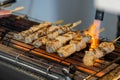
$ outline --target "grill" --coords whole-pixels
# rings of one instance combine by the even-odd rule
[[[111,53],[101,58],[95,62],[94,66],[90,67],[85,66],[82,61],[82,59],[84,55],[84,51],[88,49],[87,48],[79,52],[74,53],[74,54],[69,57],[65,58],[61,58],[56,54],[51,54],[45,51],[45,47],[43,46],[40,48],[39,49],[29,44],[26,44],[20,41],[18,41],[12,38],[13,32],[19,32],[27,29],[33,25],[39,24],[38,23],[38,21],[29,19],[29,17],[21,18],[19,20],[17,15],[11,15],[11,16],[6,18],[2,18],[0,24],[1,28],[0,29],[0,58],[1,62],[6,64],[9,65],[14,66],[14,68],[19,68],[19,70],[21,70],[27,73],[31,73],[28,75],[32,74],[32,77],[42,78],[40,76],[46,77],[46,79],[61,80],[70,80],[74,79],[75,80],[97,80],[101,79],[117,68],[119,68],[120,62],[120,47],[119,43],[115,44],[116,49]]]

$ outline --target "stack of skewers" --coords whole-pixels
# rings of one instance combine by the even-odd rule
[[[35,25],[30,28],[30,29],[23,31],[19,33],[15,33],[14,35],[14,39],[18,40],[23,41],[28,44],[30,44],[37,48],[40,48],[41,46],[45,46],[48,53],[57,53],[60,57],[64,57],[64,58],[68,57],[77,51],[81,51],[83,49],[87,47],[87,43],[89,43],[91,39],[91,36],[89,35],[87,35],[79,31],[77,31],[71,30],[75,27],[81,23],[81,20],[76,22],[75,23],[63,25],[64,26],[58,25],[64,21],[60,21],[56,23],[46,22],[40,23],[39,25]],[[110,42],[101,42],[98,47],[93,50],[87,51],[85,51],[85,55],[83,59],[83,63],[88,66],[92,66],[94,63],[96,59],[98,59],[111,52],[115,49],[114,43]]]
[[[40,48],[42,46],[46,46],[46,51],[50,53],[55,53],[57,52],[60,57],[67,57],[74,53],[75,52],[80,50],[86,47],[86,45],[83,47],[82,48],[82,44],[87,44],[85,43],[89,42],[90,38],[91,37],[84,36],[83,40],[81,40],[83,36],[82,35],[80,32],[81,31],[73,31],[72,29],[81,23],[81,20],[78,21],[74,23],[70,23],[62,26],[58,25],[60,24],[64,21],[58,21],[54,23],[49,22],[45,22],[38,24],[40,25],[35,25],[30,28],[27,30],[23,31],[19,33],[15,33],[14,35],[14,39],[22,41],[25,43],[30,44],[37,48]],[[85,42],[84,40],[85,37]],[[70,50],[73,49],[72,51]],[[81,48],[78,48],[79,47]]]

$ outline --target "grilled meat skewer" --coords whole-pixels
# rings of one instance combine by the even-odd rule
[[[45,45],[46,44],[48,40],[46,36],[44,36],[34,41],[32,44],[34,47],[39,48],[41,46]]]
[[[43,22],[45,23],[40,23],[42,24],[32,26],[30,29],[23,31],[17,34],[14,34],[14,38],[18,40],[21,40],[33,33],[45,27],[47,27],[51,25],[51,23],[49,22]]]
[[[46,27],[32,34],[27,37],[25,37],[25,43],[30,43],[42,36],[48,35],[52,35],[52,37],[55,37],[62,33],[64,33],[63,29],[64,30],[69,31],[69,27],[70,25],[74,26],[71,24],[67,25],[69,24],[62,26],[53,26],[55,25],[48,27]],[[79,21],[75,23],[74,24],[75,27],[77,25],[80,24],[80,21]]]
[[[47,44],[48,45],[48,44],[51,41],[47,38],[47,36],[44,36],[37,39],[37,40],[35,40],[32,44],[33,46],[35,46],[36,48],[38,48],[42,46]],[[55,40],[52,40],[52,43],[51,44],[53,43],[57,43],[58,44],[57,42],[59,42],[60,43],[58,40],[60,40],[63,41],[63,43],[65,43],[65,41],[64,40],[66,40],[72,37],[71,35],[70,36],[69,35],[68,36],[66,34],[64,36],[66,35],[68,37],[69,36],[70,37],[65,39],[66,38],[61,36],[57,38]],[[69,32],[70,35],[70,32]],[[51,45],[54,46],[54,45]],[[55,41],[53,42],[53,41]],[[68,33],[67,34],[68,34]],[[72,33],[71,33],[72,34]],[[75,34],[75,33],[74,34]],[[61,39],[62,38],[62,39]],[[64,39],[63,38],[64,38]],[[56,41],[57,41],[57,42]],[[48,47],[48,46],[47,47]]]
[[[115,51],[115,48],[114,43],[110,42],[104,42],[100,43],[98,47],[92,50],[88,51],[85,52],[85,55],[83,59],[83,63],[87,66],[93,66],[95,62],[95,60],[100,58],[104,56],[109,53],[111,53],[114,49]]]
[[[68,25],[63,27],[61,27],[57,30],[55,32],[51,32],[53,33],[47,35],[47,38],[50,39],[55,39],[58,35],[63,34],[69,31],[81,23],[81,20],[78,21],[74,23],[70,24],[69,23],[69,27]]]
[[[70,44],[64,46],[57,50],[58,55],[61,57],[67,57],[73,54],[74,52],[79,51],[83,49],[87,46],[86,44],[90,41],[91,37],[89,36],[83,36],[85,37],[82,36],[77,38],[75,39],[77,40],[72,40],[71,39]]]
[[[57,37],[53,40],[48,41],[46,44],[46,48],[47,52],[52,53],[57,51],[57,49],[58,49],[68,42],[70,40],[74,38],[75,38],[75,36],[79,34],[80,36],[80,33],[74,32],[68,32],[64,34]]]
[[[35,25],[33,26],[29,29],[21,32],[17,34],[14,34],[14,38],[18,40],[21,40],[30,35],[33,34],[33,33],[38,31],[44,28],[46,28],[52,25],[58,25],[64,22],[63,20],[60,20],[53,23],[49,22],[45,22],[38,24],[40,25]]]
[[[40,30],[32,34],[27,37],[25,37],[25,43],[31,43],[35,40],[50,33],[54,31],[60,27],[58,26],[53,26],[55,25],[48,27]]]
[[[50,35],[53,34],[54,31],[58,30],[62,27],[68,27],[70,25],[67,24],[63,26],[56,26],[54,25],[40,30],[32,34],[27,37],[25,37],[25,43],[31,43],[35,40],[43,36],[49,35],[50,33]],[[55,33],[54,33],[54,35],[59,35]]]

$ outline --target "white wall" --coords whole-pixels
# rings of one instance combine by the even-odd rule
[[[13,8],[17,6],[25,6],[25,10],[21,11],[18,12],[26,14],[34,18],[39,19],[45,21],[49,21],[53,22],[57,20],[61,19],[65,20],[65,24],[66,23],[74,22],[81,19],[82,20],[82,24],[77,27],[77,29],[81,30],[86,28],[90,26],[92,23],[94,19],[95,11],[95,9],[93,5],[93,0],[18,0],[16,4],[12,5],[9,9]],[[111,40],[115,38],[116,36],[116,29],[117,17],[118,16],[114,15],[108,13],[105,13],[104,21],[103,21],[101,26],[106,28],[105,29],[105,30],[102,34],[101,32],[101,36],[107,38]]]
[[[116,34],[117,30],[117,15],[114,15],[109,13],[105,13],[104,19],[102,25],[101,26],[105,28],[105,31],[101,33],[101,36],[103,36],[108,39],[111,40],[115,39],[116,37],[117,32]]]

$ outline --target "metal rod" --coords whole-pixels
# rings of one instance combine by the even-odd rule
[[[87,80],[94,76],[98,73],[105,69],[117,61],[120,60],[120,57],[117,58],[110,63],[102,69],[96,72],[95,73],[88,76],[83,80]]]

